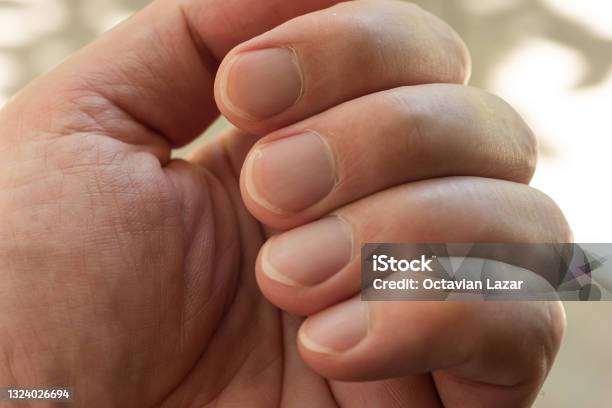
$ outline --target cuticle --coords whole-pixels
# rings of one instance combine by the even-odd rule
[[[297,98],[292,106],[294,106],[300,102],[302,98],[305,93],[306,85],[306,78],[303,71],[303,67],[298,53],[294,47],[290,46],[284,46],[284,48],[292,52],[294,56],[294,62],[293,62],[297,69],[300,79],[300,90]]]

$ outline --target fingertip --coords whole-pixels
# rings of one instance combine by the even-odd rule
[[[344,381],[367,380],[370,375],[369,368],[371,364],[369,360],[367,349],[371,346],[368,341],[371,322],[369,304],[358,297],[338,304],[307,318],[301,325],[297,338],[299,352],[303,359],[314,371],[327,378]]]
[[[296,52],[291,47],[283,48],[277,47],[242,52],[231,57],[220,73],[220,96],[226,107],[233,114],[250,121],[263,120],[277,115],[295,104],[301,96],[303,91],[303,77]]]
[[[322,311],[308,318],[302,325],[299,338],[305,348],[317,353],[331,355],[337,355],[346,353],[360,344],[367,338],[370,324],[370,315],[368,302],[362,301],[359,296],[350,300],[340,303]]]
[[[240,188],[244,203],[253,216],[266,225],[283,231],[303,225],[323,215],[317,208],[326,198],[332,194],[338,183],[336,162],[329,146],[322,137],[312,131],[284,137],[266,137],[266,143],[259,142],[248,154],[242,169],[240,180]]]
[[[300,315],[311,315],[339,302],[360,289],[358,285],[344,285],[347,275],[355,274],[354,263],[354,246],[351,227],[344,221],[336,217],[328,217],[270,238],[263,246],[259,254],[256,267],[257,280],[263,293],[269,301],[281,309]]]
[[[220,67],[215,82],[215,97],[220,111],[237,126],[256,134],[262,135],[275,129],[274,118],[278,116],[299,102],[304,92],[304,78],[297,54],[292,47],[274,46],[267,48],[251,49],[240,47],[234,50],[225,58]]]

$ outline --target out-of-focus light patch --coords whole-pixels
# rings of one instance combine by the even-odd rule
[[[32,54],[29,61],[35,72],[43,73],[51,69],[51,68],[67,58],[67,57],[75,51],[71,46],[61,39],[52,39],[40,43]]]
[[[4,53],[0,53],[0,92],[5,92],[14,84],[17,77],[18,70],[17,69],[17,62],[13,56]]]
[[[604,0],[595,1],[573,0],[543,0],[551,9],[562,14],[568,18],[572,19],[587,26],[599,34],[606,37],[612,38],[612,2]]]
[[[0,108],[8,100],[9,96],[9,88],[13,85],[16,80],[18,72],[18,64],[13,57],[4,53],[0,53]]]
[[[14,5],[7,5],[0,7],[0,47],[8,48],[19,47],[33,42],[42,36],[59,29],[66,23],[67,11],[64,3],[58,0],[22,0]]]
[[[225,117],[221,116],[205,131],[205,133],[183,148],[177,149],[172,152],[172,158],[188,159],[190,153],[196,151],[210,139],[218,135],[226,130],[231,126]]]
[[[609,102],[612,98],[612,74],[598,87],[578,90],[573,86],[583,75],[587,63],[573,50],[545,40],[534,40],[526,43],[502,61],[494,79],[493,90],[517,108],[537,134],[550,154],[542,157],[532,185],[552,196],[565,213],[574,231],[575,239],[580,242],[612,242],[612,218],[609,214],[612,192],[608,186],[612,168],[612,125],[609,120]]]
[[[83,3],[81,11],[82,16],[89,26],[96,30],[98,35],[114,27],[134,13],[134,10],[128,9],[108,0],[90,0]]]
[[[487,1],[479,0],[461,0],[461,2],[467,9],[470,12],[477,15],[482,15],[502,12],[511,9],[524,2],[526,0],[485,0]]]
[[[23,13],[23,9],[14,7],[4,7],[0,9],[0,47],[16,47],[24,44],[34,39],[32,35],[23,22],[24,20]]]
[[[507,96],[521,101],[532,100],[533,96],[533,91],[537,90],[536,97],[541,98],[546,97],[551,98],[571,92],[573,87],[578,83],[586,71],[587,67],[586,63],[579,53],[569,48],[549,40],[537,38],[533,38],[526,41],[513,52],[509,54],[498,64],[499,68],[496,73],[496,78],[493,83],[496,90],[501,91]]]
[[[113,28],[130,17],[133,13],[133,11],[127,10],[116,10],[112,13],[109,13],[105,18],[100,20],[98,27],[99,32],[102,33],[107,31]]]

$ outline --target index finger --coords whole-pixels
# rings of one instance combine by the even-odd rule
[[[410,3],[395,1],[360,1],[339,4],[333,7],[296,18],[264,34],[238,46],[227,55],[220,67],[215,89],[217,101],[223,114],[236,125],[247,131],[260,135],[306,118],[341,103],[369,94],[406,85],[437,83],[465,83],[469,75],[470,58],[466,47],[456,33],[441,20]]]

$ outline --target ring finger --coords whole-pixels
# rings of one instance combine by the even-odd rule
[[[282,309],[298,314],[310,315],[358,293],[360,289],[360,244],[369,242],[462,243],[505,242],[571,242],[571,233],[560,210],[547,196],[528,186],[507,181],[470,177],[449,177],[411,183],[383,191],[336,210],[333,215],[272,237],[261,249],[257,265],[257,277],[260,288],[269,300]]]

